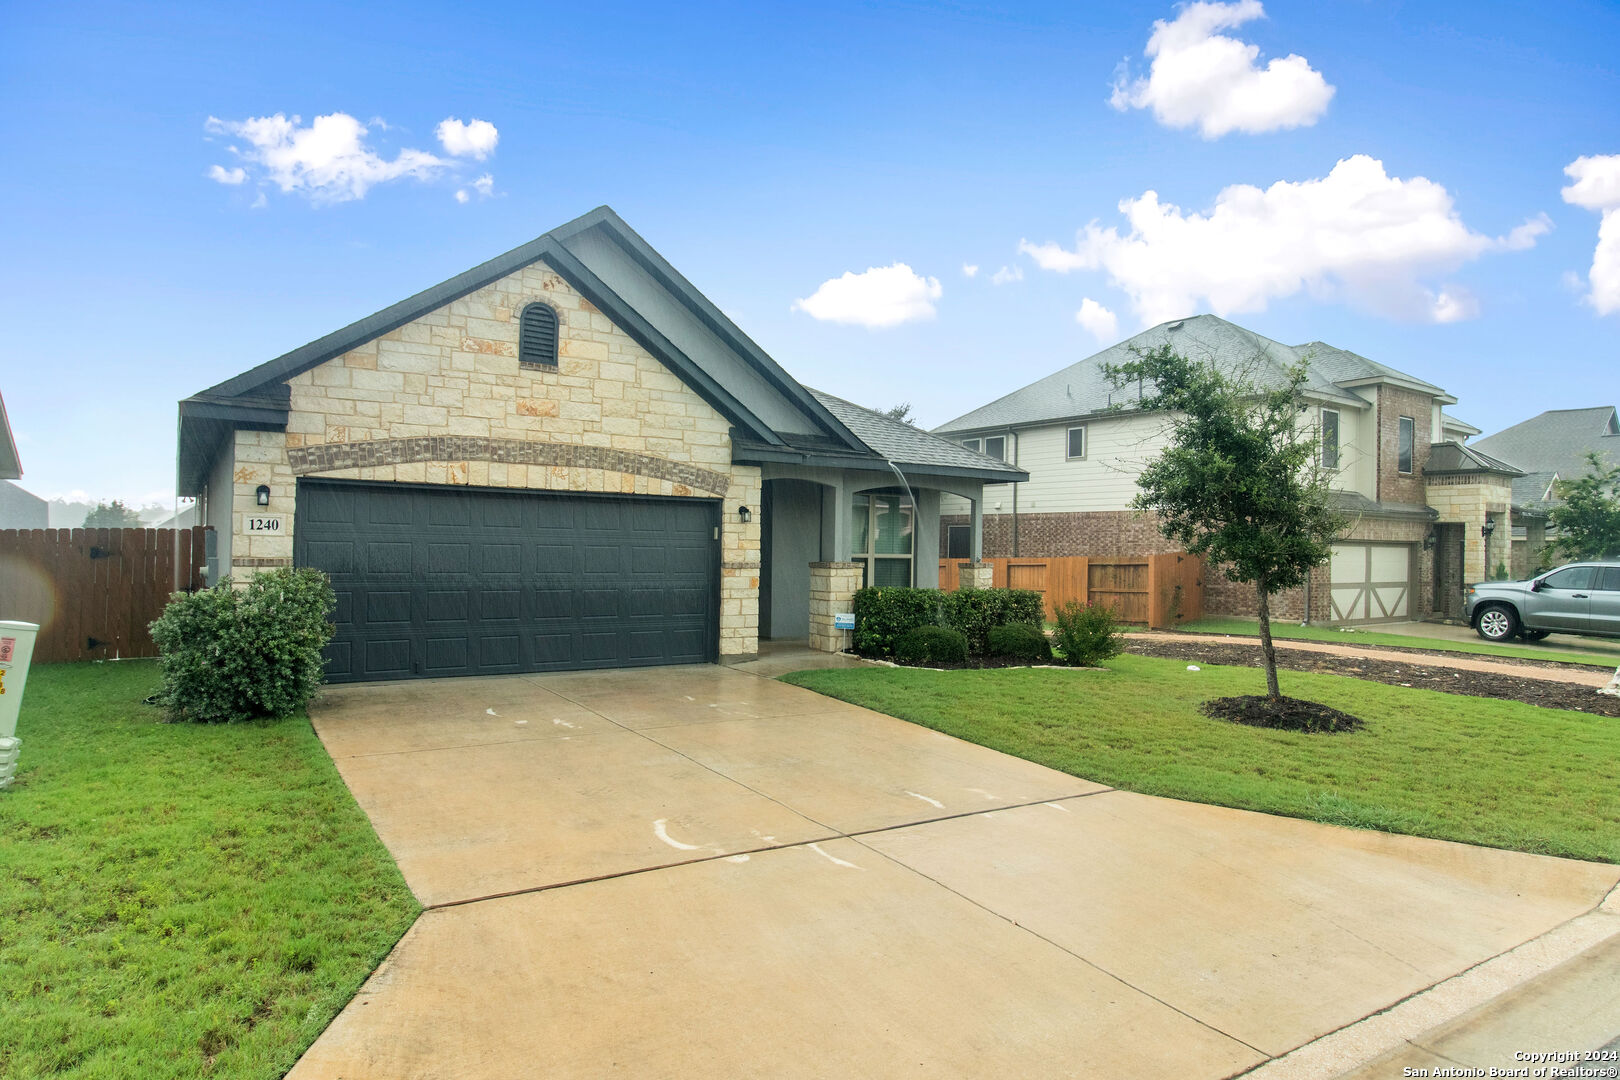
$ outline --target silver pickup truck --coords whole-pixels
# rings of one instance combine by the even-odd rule
[[[1620,637],[1620,562],[1586,562],[1566,565],[1524,581],[1480,583],[1466,588],[1468,623],[1486,640],[1498,643],[1519,635],[1529,640],[1539,640],[1554,632],[1600,636]]]

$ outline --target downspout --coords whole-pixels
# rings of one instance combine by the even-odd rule
[[[1015,481],[1012,485],[1012,529],[1011,556],[1019,557],[1019,521],[1018,498],[1019,483]],[[1016,469],[1020,452],[1020,441],[1016,433],[1009,428],[1008,437],[1013,443],[1014,456],[1013,463]]]

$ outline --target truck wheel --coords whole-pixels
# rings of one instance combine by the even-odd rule
[[[1518,618],[1512,609],[1503,605],[1492,604],[1485,607],[1479,614],[1476,620],[1476,630],[1480,637],[1490,642],[1502,642],[1510,639],[1517,633],[1519,626]]]
[[[1550,631],[1544,630],[1521,629],[1520,634],[1525,640],[1534,642],[1543,640],[1549,635]]]

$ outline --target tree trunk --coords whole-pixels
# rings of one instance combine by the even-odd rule
[[[1269,587],[1267,578],[1261,575],[1256,582],[1258,601],[1259,630],[1266,673],[1268,697],[1275,702],[1281,698],[1277,673],[1275,648],[1271,634],[1269,608]]]

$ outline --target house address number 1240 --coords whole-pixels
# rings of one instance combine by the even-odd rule
[[[254,515],[243,515],[243,531],[250,534],[281,534],[285,532],[282,517],[277,515],[258,516]]]

